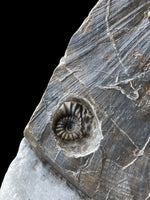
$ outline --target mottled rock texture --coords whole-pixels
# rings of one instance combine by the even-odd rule
[[[94,200],[147,200],[150,196],[150,21],[149,16],[150,0],[100,0],[92,10],[81,26],[71,39],[64,56],[55,70],[40,102],[32,116],[25,130],[25,136],[40,158],[46,161],[60,174],[69,182],[85,195],[85,199],[90,198]]]

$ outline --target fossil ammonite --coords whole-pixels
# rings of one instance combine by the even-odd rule
[[[92,120],[93,116],[92,115],[86,106],[82,105],[81,103],[72,101],[67,101],[69,102],[64,102],[58,109],[54,118],[53,129],[55,135],[63,140],[68,140],[66,141],[80,139],[84,137],[84,136],[88,136],[91,128]]]

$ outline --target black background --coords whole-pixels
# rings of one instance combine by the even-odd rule
[[[54,69],[58,64],[60,59],[64,54],[65,50],[72,35],[77,30],[92,8],[96,4],[97,0],[71,0],[65,1],[49,1],[49,3],[42,2],[28,3],[9,3],[1,8],[3,12],[2,16],[1,31],[2,34],[1,39],[2,47],[1,60],[1,106],[1,146],[0,144],[1,152],[1,159],[0,170],[1,178],[0,183],[1,183],[9,165],[16,155],[20,142],[23,137],[23,131],[37,105],[38,104],[51,76]]]

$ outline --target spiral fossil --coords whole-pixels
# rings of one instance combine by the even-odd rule
[[[56,113],[56,115],[54,119],[54,123],[53,128],[55,135],[63,140],[68,140],[66,141],[80,139],[84,137],[84,136],[88,136],[89,132],[91,128],[92,121],[92,117],[93,117],[89,110],[85,106],[78,102],[70,101],[68,102],[64,102],[58,109]]]

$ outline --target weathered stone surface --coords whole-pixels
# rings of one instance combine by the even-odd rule
[[[50,200],[48,199],[55,200],[79,200],[81,199],[77,193],[71,189],[66,184],[65,180],[55,176],[55,175],[48,166],[44,165],[39,159],[35,153],[30,147],[26,139],[23,139],[20,145],[19,151],[16,157],[9,167],[8,171],[5,176],[4,180],[1,187],[0,194],[0,200]]]
[[[94,200],[148,200],[150,197],[150,23],[148,11],[150,7],[150,0],[133,0],[129,1],[123,0],[100,0],[92,10],[87,18],[71,39],[64,56],[61,60],[59,65],[56,69],[38,106],[32,116],[25,130],[25,135],[29,142],[40,158],[46,161],[68,181],[85,195],[85,199],[90,198]]]
[[[71,39],[64,56],[61,60],[59,65],[56,69],[40,102],[25,130],[25,135],[32,146],[41,158],[44,159],[72,184],[90,198],[97,200],[101,199],[125,200],[130,199],[139,200],[148,199],[150,195],[150,24],[148,10],[150,4],[150,0],[134,0],[130,1],[120,0],[100,0],[90,13],[88,17]],[[92,128],[86,129],[90,131],[84,134],[86,118],[82,108],[79,109],[79,115],[74,113],[71,105],[79,103],[89,111],[91,118]],[[79,137],[73,134],[79,130]],[[58,116],[56,120],[56,112]]]
[[[68,180],[85,194],[94,199],[146,199],[150,192],[150,136],[150,22],[148,18],[148,8],[150,4],[148,0],[141,1],[137,0],[129,1],[104,0],[98,2],[82,25],[72,38],[69,44],[64,57],[55,71],[40,103],[32,117],[25,131],[25,134],[31,144],[43,159],[44,158]],[[56,137],[52,126],[54,113],[64,101],[72,101],[67,98],[85,99],[93,111],[93,115],[97,122],[94,128],[90,133],[88,139],[84,137],[73,142],[65,142]],[[99,138],[97,143],[93,143],[93,137],[90,137],[95,129]],[[89,147],[90,151],[86,151]]]

